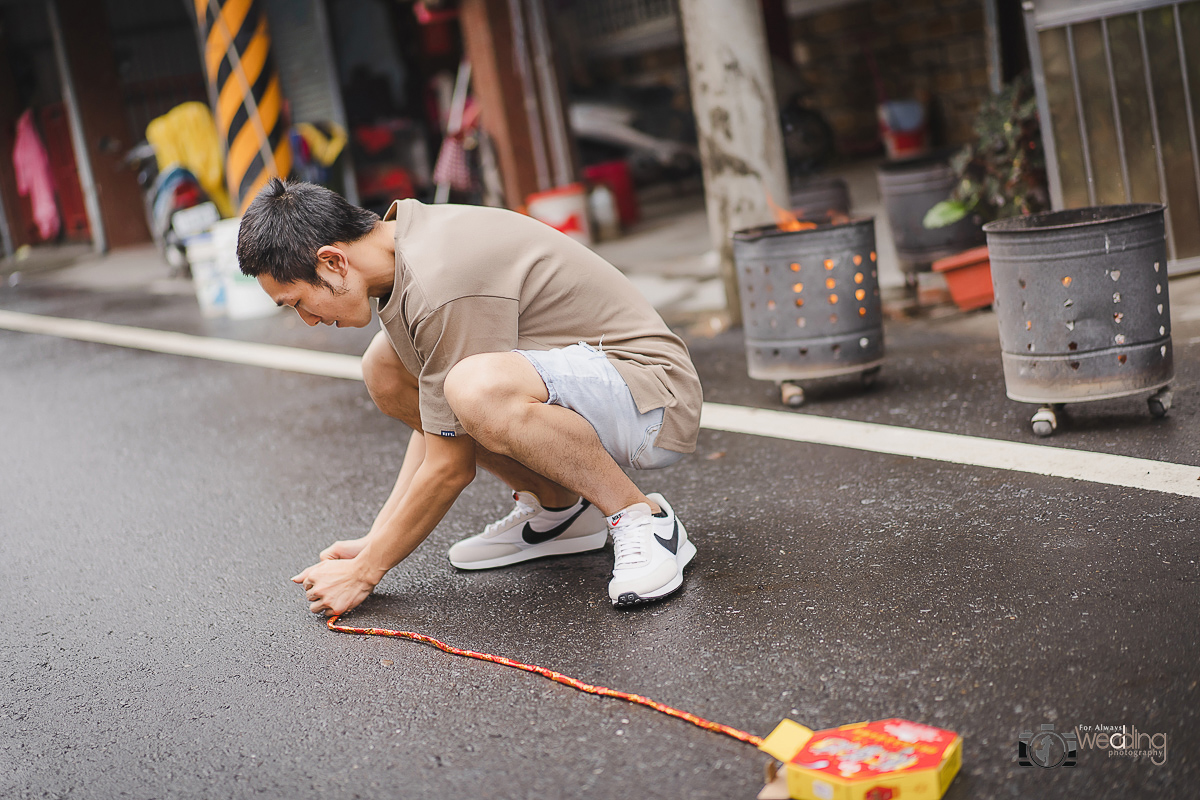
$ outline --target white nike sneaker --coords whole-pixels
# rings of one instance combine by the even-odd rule
[[[460,569],[473,570],[495,568],[547,556],[579,553],[604,548],[608,532],[604,515],[585,499],[581,498],[575,505],[563,511],[551,512],[544,509],[535,495],[523,491],[514,493],[515,506],[509,514],[486,527],[483,532],[454,544],[448,551],[450,563]]]
[[[639,503],[607,518],[614,543],[615,562],[612,579],[609,584],[609,596],[614,606],[624,607],[659,599],[675,591],[681,586],[684,568],[696,554],[696,549],[670,506],[660,494],[649,494],[649,498],[659,505],[666,516],[654,517],[647,504]]]

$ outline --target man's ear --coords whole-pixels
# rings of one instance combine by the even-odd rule
[[[348,271],[348,262],[345,251],[336,245],[324,245],[317,250],[318,269],[325,268],[335,275],[344,278]]]

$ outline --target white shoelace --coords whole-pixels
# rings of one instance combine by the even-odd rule
[[[649,522],[645,521],[636,525],[630,525],[627,529],[613,528],[612,533],[615,554],[614,569],[620,569],[638,566],[646,561],[646,552],[644,548],[650,528]]]
[[[489,537],[537,515],[539,510],[517,499],[513,509],[503,518],[486,526],[484,532],[484,537]]]

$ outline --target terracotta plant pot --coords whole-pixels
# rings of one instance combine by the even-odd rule
[[[988,250],[987,246],[980,246],[933,262],[932,269],[944,275],[952,298],[958,307],[964,311],[982,308],[992,305],[994,297]]]

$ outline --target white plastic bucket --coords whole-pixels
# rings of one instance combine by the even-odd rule
[[[590,245],[593,240],[588,210],[586,188],[580,183],[574,183],[569,185],[530,195],[527,200],[527,210],[529,215],[541,221],[583,243]]]
[[[219,221],[212,226],[212,241],[217,254],[217,262],[226,293],[225,312],[231,319],[247,319],[267,316],[280,310],[274,300],[261,288],[256,279],[242,274],[239,268],[236,251],[240,218]]]
[[[217,249],[214,245],[210,234],[202,234],[189,239],[186,246],[187,256],[191,271],[193,284],[202,316],[206,318],[222,317],[226,312],[227,296],[226,282],[223,277],[219,261]]]

